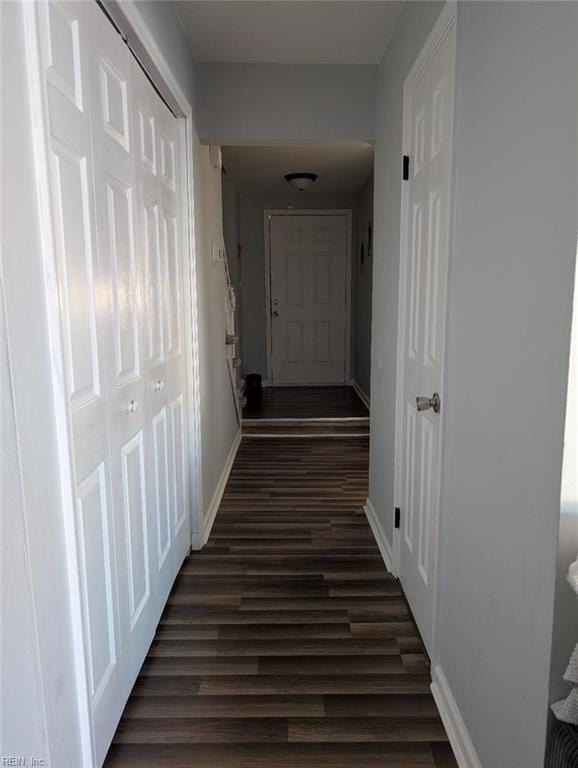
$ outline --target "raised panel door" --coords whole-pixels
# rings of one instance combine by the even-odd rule
[[[402,224],[405,244],[402,306],[403,316],[400,341],[403,375],[399,420],[401,432],[400,481],[399,495],[402,513],[402,527],[400,540],[399,575],[426,646],[431,652],[433,632],[441,460],[441,417],[433,409],[417,411],[416,396],[431,398],[437,392],[443,401],[443,380],[447,279],[449,248],[448,240],[454,69],[455,32],[452,28],[425,63],[406,91],[405,100],[406,128],[409,139],[410,177],[407,182],[404,220]]]
[[[347,233],[345,216],[313,214],[293,215],[274,214],[270,218],[271,315],[271,341],[272,375],[274,384],[343,384],[346,377],[346,349],[348,304]]]

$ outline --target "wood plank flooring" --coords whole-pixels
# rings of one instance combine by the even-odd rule
[[[368,493],[368,440],[357,438],[243,440],[208,545],[185,560],[146,660],[126,708],[105,764],[109,768],[451,768],[457,766],[429,689],[430,679],[427,657],[397,582],[386,570],[361,507]]]
[[[243,418],[242,423],[242,429],[243,437],[252,437],[256,438],[269,437],[290,437],[298,438],[321,437],[351,437],[356,436],[369,437],[370,421],[369,417],[348,417],[327,419],[316,418],[302,419],[251,419]]]
[[[278,419],[293,418],[297,419],[365,417],[369,416],[368,409],[351,386],[314,386],[312,387],[267,387],[262,389],[262,396],[260,400],[249,400],[243,411],[243,419]]]

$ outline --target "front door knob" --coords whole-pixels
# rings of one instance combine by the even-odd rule
[[[432,408],[437,415],[440,412],[441,404],[440,398],[438,393],[436,391],[431,398],[420,396],[416,397],[417,411],[425,411]]]

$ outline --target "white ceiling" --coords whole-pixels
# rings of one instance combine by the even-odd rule
[[[181,0],[175,4],[197,62],[324,64],[378,64],[382,58],[403,4],[403,0],[229,0]]]
[[[359,191],[373,169],[373,147],[369,144],[354,142],[335,142],[320,144],[308,144],[296,146],[230,146],[222,148],[224,168],[228,178],[235,182],[240,189],[262,193],[285,194],[291,189],[284,178],[285,174],[295,172],[308,172],[317,173],[319,177],[309,190],[298,194],[327,194]]]

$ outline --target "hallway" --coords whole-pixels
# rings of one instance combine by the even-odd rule
[[[185,558],[148,656],[131,695],[105,764],[109,768],[281,768],[378,768],[452,768],[456,765],[429,688],[430,676],[420,640],[397,582],[387,572],[362,509],[368,488],[368,442],[365,438],[339,439],[243,439],[207,547]]]

